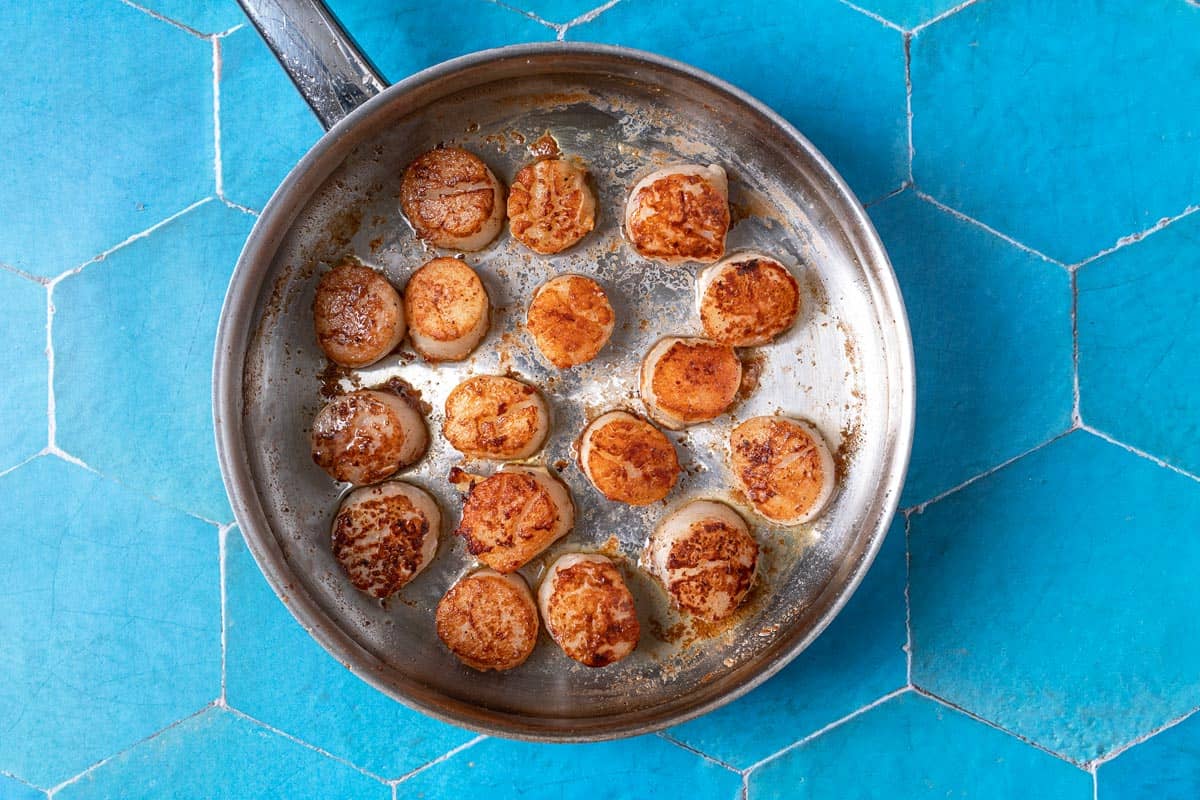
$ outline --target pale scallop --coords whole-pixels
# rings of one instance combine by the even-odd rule
[[[639,181],[630,192],[624,215],[626,235],[636,251],[646,258],[669,264],[689,262],[713,263],[724,255],[726,235],[730,224],[727,177],[723,167],[716,165],[681,164],[657,170]]]
[[[375,483],[416,462],[424,453],[428,445],[428,432],[423,417],[402,398],[390,391],[358,390],[335,398],[319,411],[313,423],[310,439],[313,460],[336,480],[361,485]]]
[[[643,568],[660,581],[675,607],[703,620],[716,622],[731,616],[744,601],[753,584],[757,566],[758,546],[745,521],[726,504],[707,500],[696,500],[687,504],[665,518],[651,535],[642,556]]]
[[[603,289],[596,281],[583,276],[570,274],[556,277],[543,284],[536,290],[527,312],[527,327],[542,356],[557,368],[564,369],[583,364],[593,359],[607,343],[615,327],[615,313]]]
[[[468,551],[486,565],[502,573],[515,571],[539,554],[552,543],[568,533],[574,524],[574,505],[566,485],[543,468],[509,465],[487,478],[473,485],[464,504],[461,521],[456,531],[466,542]]]
[[[443,434],[454,448],[471,457],[510,460],[527,458],[537,452],[544,443],[549,430],[549,412],[544,399],[535,387],[513,378],[489,375],[471,377],[454,388],[446,398]]]
[[[570,160],[558,156],[538,160],[522,168],[515,176],[510,188],[507,204],[510,233],[521,243],[540,254],[547,255],[559,253],[575,244],[595,227],[596,197],[588,185],[586,171]]]
[[[589,667],[604,667],[621,660],[633,652],[641,635],[635,603],[621,573],[611,560],[601,555],[573,553],[559,557],[547,570],[538,591],[538,604],[548,632],[568,657]]]
[[[501,232],[504,218],[503,188],[494,174],[479,157],[461,148],[445,147],[428,151],[417,158],[406,168],[401,185],[401,207],[417,236],[437,247],[468,252],[481,250]]]
[[[345,498],[335,518],[331,536],[333,553],[357,589],[378,598],[388,597],[406,585],[430,564],[436,553],[441,525],[441,514],[436,502],[426,491],[404,481],[389,481],[376,485],[357,489]]]
[[[314,325],[318,343],[329,359],[339,365],[355,368],[367,366],[387,355],[400,343],[406,332],[406,319],[400,295],[384,276],[370,267],[348,261],[335,266],[321,277],[316,290],[313,306]]]
[[[745,252],[726,259],[705,269],[699,279],[697,288],[701,321],[707,335],[714,340],[737,347],[765,345],[792,327],[800,310],[800,296],[798,284],[790,271],[777,260],[758,252]]]
[[[412,345],[426,360],[434,362],[463,360],[471,353],[487,333],[489,322],[489,297],[477,273],[463,261],[453,258],[437,258],[425,264],[411,276],[405,289],[404,302]]]
[[[678,430],[692,424],[711,420],[726,412],[733,403],[741,386],[742,372],[741,362],[731,346],[696,337],[669,337],[658,341],[644,357],[641,367],[639,390],[641,398],[652,418],[667,428]]]
[[[650,423],[624,411],[613,411],[601,415],[584,430],[579,447],[579,463],[585,475],[596,489],[609,499],[634,505],[647,505],[665,498],[677,482],[681,470],[675,449],[665,435]]]
[[[490,569],[481,569],[459,579],[447,592],[439,603],[435,615],[436,632],[440,640],[465,665],[481,671],[514,669],[526,660],[536,645],[539,627],[537,608],[529,588],[523,578],[518,574],[504,575]]]
[[[831,451],[818,430],[806,421],[778,416],[763,416],[750,419],[737,426],[730,434],[730,467],[738,484],[758,513],[773,521],[788,525],[811,521],[823,512],[834,492],[836,480],[836,467]]]

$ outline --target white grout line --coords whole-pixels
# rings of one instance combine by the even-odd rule
[[[1170,225],[1195,213],[1200,210],[1200,204],[1188,206],[1181,212],[1173,216],[1161,218],[1155,225],[1141,231],[1130,234],[1119,239],[1114,245],[1071,265],[1070,269],[1076,270],[1094,261],[1117,251],[1129,245],[1142,240],[1149,236],[1162,230]]]
[[[1054,259],[1022,243],[978,220],[939,201],[926,193],[919,188],[915,188],[915,192],[918,197],[960,220],[976,226],[986,231],[1021,250],[1059,267],[1069,270],[1068,265]]]
[[[659,731],[656,736],[676,747],[697,756],[713,765],[737,774],[742,774],[742,770],[702,751],[695,747],[672,736],[664,731]]]
[[[1101,765],[1107,763],[1132,748],[1147,741],[1161,733],[1184,722],[1200,711],[1200,705],[1176,717],[1146,733],[1136,737],[1091,762],[1093,769],[1097,768]]]
[[[77,274],[90,265],[103,261],[116,252],[136,241],[147,237],[154,232],[193,210],[213,200],[213,197],[206,197],[159,221],[148,228],[132,235],[120,242],[81,264],[58,275],[49,281],[50,286],[56,285],[67,278]]]
[[[347,766],[364,775],[382,784],[390,785],[390,781],[343,758],[264,722],[231,706],[226,706],[225,711],[254,724],[272,733]]]
[[[915,151],[913,133],[913,107],[912,103],[913,91],[911,64],[911,50],[913,35],[905,32],[903,39],[904,65],[904,71],[906,95],[906,118],[908,173],[908,181],[909,185],[915,185],[914,172],[914,165]]]
[[[101,767],[119,757],[141,746],[180,725],[200,715],[214,707],[211,702],[194,712],[175,721],[163,728],[141,739],[127,747],[94,763],[78,774],[62,782],[47,790],[48,797],[52,798],[62,789],[77,782]]]
[[[234,202],[225,197],[221,197],[220,200],[224,205],[230,208],[241,212],[256,218],[259,216],[260,212],[252,208]]]
[[[873,206],[895,197],[903,193],[911,187],[911,183],[906,180],[898,187],[890,191],[883,195],[863,203],[863,208],[869,208]]]
[[[1073,401],[1071,418],[1072,422],[1072,427],[1077,429],[1082,426],[1080,381],[1080,348],[1078,318],[1078,302],[1079,298],[1077,270],[1071,270],[1069,275],[1071,296],[1070,313],[1072,336],[1072,395]]]
[[[749,766],[743,773],[748,774],[821,736],[841,726],[859,716],[892,699],[911,691],[911,688],[906,686],[888,693],[839,719],[826,725],[814,732]]]
[[[911,30],[911,34],[915,35],[926,28],[939,22],[975,4],[979,0],[965,0],[952,8],[936,16],[931,19],[917,25]]]
[[[846,0],[838,0],[841,4],[887,27],[906,34],[908,32],[901,26],[868,9],[864,8]]]
[[[911,549],[910,544],[911,522],[911,513],[904,513],[905,557],[905,582],[904,591],[906,642],[904,649],[906,654],[906,685],[912,688],[913,682],[912,678],[913,668],[913,637],[911,617],[911,602],[910,597],[911,575]]]
[[[1065,755],[1056,752],[1027,737],[1007,729],[929,691],[918,686],[913,686],[913,691],[919,695],[966,716],[991,728],[1007,735],[1031,747],[1072,765],[1082,770],[1088,770],[1088,764],[1077,761]]]
[[[486,0],[502,9],[516,13],[530,20],[538,23],[555,31],[559,39],[561,40],[562,31],[565,29],[565,25],[548,21],[529,11],[515,7],[506,3],[501,0]]]
[[[450,759],[464,751],[473,747],[488,738],[486,735],[480,735],[456,747],[444,754],[416,768],[394,780],[393,785],[398,785],[427,770]]]
[[[572,28],[584,25],[593,21],[601,15],[618,4],[622,0],[607,0],[609,1],[588,11],[567,22],[557,36],[557,40],[562,41],[566,34],[566,32]]]
[[[53,299],[54,282],[47,282],[46,287],[45,353],[47,365],[47,450],[57,449],[56,438],[56,404],[55,381],[55,355],[53,345],[53,322],[56,310]]]
[[[219,587],[220,591],[220,642],[221,658],[220,695],[217,701],[217,705],[223,708],[228,707],[227,698],[227,646],[228,642],[227,583],[227,541],[229,533],[234,526],[234,522],[218,526]]]
[[[996,465],[929,499],[903,510],[906,516],[923,513],[929,506],[942,500],[954,494],[976,482],[991,475],[1008,466],[1042,449],[1076,430],[1072,427],[1055,435],[1041,443]]]
[[[212,106],[214,153],[214,171],[215,191],[218,198],[224,198],[224,193],[222,159],[221,142],[220,85],[222,61],[220,38],[213,35],[211,39],[212,59]]]
[[[739,796],[740,800],[749,800],[749,771],[747,770],[741,773],[741,787]]]
[[[48,795],[47,790],[42,789],[19,776],[6,770],[0,770],[0,777],[6,778],[39,792],[44,795]]]
[[[223,31],[218,32],[211,35],[214,38],[218,38],[218,39],[227,37],[232,34],[245,27],[247,23],[239,23]]]
[[[168,17],[159,12],[143,6],[129,0],[120,0],[123,4],[139,11],[157,20],[161,21],[195,37],[203,39],[207,39],[209,35],[201,32],[176,20]]]
[[[0,262],[0,269],[40,285],[45,285],[49,283],[50,279],[42,276],[37,275],[7,264]]]
[[[0,479],[20,468],[47,454],[44,450],[27,457],[13,466],[0,470]]]
[[[1104,432],[1087,424],[1081,424],[1080,429],[1105,441],[1164,468],[1196,481],[1200,482],[1200,476],[1168,462],[1161,458],[1123,442]]]
[[[1096,764],[1092,764],[1090,771],[1092,779],[1092,800],[1098,800],[1099,795],[1098,788],[1098,767]]]

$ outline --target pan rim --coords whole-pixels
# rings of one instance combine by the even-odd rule
[[[548,42],[513,45],[475,52],[432,66],[392,85],[348,115],[321,137],[290,171],[264,207],[241,252],[229,284],[219,320],[213,364],[213,418],[218,460],[237,526],[270,587],[309,635],[352,673],[386,695],[435,719],[480,733],[536,742],[583,742],[607,740],[653,732],[701,716],[750,692],[786,666],[818,637],[847,604],[873,562],[894,519],[909,460],[915,421],[915,380],[911,334],[897,280],[881,241],[860,202],[821,152],[789,122],[743,90],[690,65],[652,53],[618,46],[581,42]],[[330,620],[317,602],[295,579],[263,511],[247,455],[242,407],[245,360],[261,289],[277,248],[303,204],[325,177],[314,178],[315,170],[347,134],[397,97],[452,74],[500,60],[541,58],[549,55],[611,59],[675,73],[707,85],[758,114],[805,155],[828,182],[833,203],[846,214],[845,229],[854,233],[878,308],[888,357],[890,458],[884,460],[880,507],[866,546],[818,620],[804,636],[783,643],[740,682],[702,701],[680,706],[674,703],[604,717],[546,718],[565,722],[568,727],[555,727],[510,713],[481,707],[438,693],[441,705],[435,705],[385,680],[374,664],[379,660]]]

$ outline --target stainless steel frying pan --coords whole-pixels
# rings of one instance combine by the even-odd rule
[[[913,426],[913,369],[909,330],[893,272],[866,214],[828,162],[787,122],[743,92],[691,67],[647,53],[590,44],[558,43],[509,47],[463,56],[388,86],[318,0],[243,0],[243,6],[328,130],[279,187],[250,235],[227,293],[214,357],[214,414],[220,462],[237,521],[263,573],[300,623],[336,658],[378,689],[428,714],[480,731],[537,740],[595,740],[652,731],[704,713],[752,689],[807,647],[841,609],[868,569],[893,516],[906,468]],[[524,666],[505,674],[479,674],[457,663],[433,635],[432,614],[438,598],[471,561],[451,531],[461,502],[445,477],[456,456],[438,435],[427,459],[405,476],[434,492],[446,512],[447,524],[434,565],[385,605],[352,589],[329,552],[329,525],[344,488],[332,483],[309,458],[306,430],[326,391],[403,377],[429,401],[434,432],[445,393],[468,373],[514,370],[539,385],[550,400],[554,430],[542,460],[566,479],[579,507],[576,530],[551,551],[599,549],[622,557],[646,632],[634,657],[596,671],[570,661],[546,640]],[[572,443],[587,419],[614,407],[638,408],[635,365],[659,335],[696,332],[693,268],[660,268],[642,261],[624,244],[617,221],[627,188],[650,169],[679,160],[721,163],[731,175],[731,249],[766,249],[794,267],[806,292],[802,319],[782,341],[743,355],[758,383],[726,419],[673,436],[688,471],[664,506],[636,510],[603,500],[573,466]],[[356,375],[331,375],[314,341],[310,308],[319,269],[351,253],[384,271],[398,286],[431,255],[406,228],[396,200],[401,170],[415,155],[445,141],[477,152],[506,181],[530,157],[525,145],[547,132],[592,169],[601,209],[597,230],[578,246],[553,258],[532,257],[507,236],[468,260],[482,273],[494,306],[494,328],[470,363],[432,367],[402,352]],[[697,495],[726,499],[752,519],[764,553],[760,585],[736,622],[720,630],[695,631],[663,604],[660,591],[635,566],[647,530],[676,503]],[[839,490],[828,513],[814,524],[789,529],[767,525],[730,492],[723,448],[735,420],[779,412],[810,418],[838,450]],[[588,367],[560,373],[540,362],[520,328],[532,289],[555,273],[592,274],[607,288],[621,321],[609,347]],[[525,568],[532,583],[546,561]]]

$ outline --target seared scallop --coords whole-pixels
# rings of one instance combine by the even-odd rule
[[[440,510],[432,497],[422,489],[401,481],[392,481],[358,489],[345,498],[335,518],[332,533],[333,554],[342,565],[356,588],[377,598],[386,598],[408,583],[430,563],[436,553],[441,522]]]
[[[515,571],[569,531],[574,524],[574,506],[567,487],[543,468],[507,466],[491,476],[475,484],[471,489],[464,504],[461,521],[456,532],[465,539],[469,552],[486,565],[504,573]]]
[[[547,570],[538,592],[538,604],[548,632],[568,657],[589,667],[604,667],[625,658],[636,648],[641,633],[633,598],[620,572],[610,559],[600,555],[574,553],[561,556]]]
[[[534,387],[516,379],[501,376],[483,375],[470,378],[456,386],[446,398],[443,434],[453,447],[468,456],[504,460],[522,459],[533,455],[544,444],[549,428],[549,413],[544,399]]]
[[[708,336],[717,341],[737,347],[763,345],[792,327],[800,308],[799,286],[790,271],[776,260],[756,252],[736,255],[704,270],[698,282],[701,321]]]
[[[737,426],[730,434],[731,469],[738,483],[757,511],[768,519],[785,524],[798,524],[812,520],[823,511],[833,493],[835,485],[835,466],[830,450],[816,428],[805,421],[777,416],[764,416],[750,419]]]
[[[389,391],[358,390],[333,398],[314,418],[311,435],[311,450],[314,461],[336,480],[362,485],[378,482],[414,463],[424,454],[428,444],[428,432],[422,416],[399,396]]]
[[[532,652],[536,644],[539,627],[537,610],[529,587],[520,575],[503,575],[491,569],[482,569],[461,578],[450,588],[439,603],[436,612],[436,628],[438,637],[453,654],[466,665],[481,671],[513,669],[523,663]]]
[[[418,237],[437,247],[462,251],[478,251],[492,241],[502,229],[504,213],[503,190],[497,178],[479,157],[463,149],[450,147],[435,149],[422,154],[407,167],[401,183],[401,207]]]
[[[596,198],[587,182],[586,171],[576,164],[559,157],[538,160],[522,168],[515,176],[508,195],[507,208],[510,231],[514,237],[535,252],[546,255],[558,253],[572,246],[595,227]]]
[[[686,262],[712,263],[721,258],[730,221],[727,176],[722,166],[684,164],[658,170],[639,181],[630,193],[625,212],[625,227],[628,238],[638,253],[646,258],[670,264]]]
[[[563,369],[582,364],[594,358],[609,340],[615,324],[614,312],[602,287],[594,280],[578,275],[561,275],[541,285],[534,294],[527,314],[527,326],[539,350],[545,359],[556,367]]]
[[[650,423],[624,411],[613,411],[601,415],[584,430],[579,446],[579,462],[583,472],[596,489],[609,499],[634,505],[647,505],[662,499],[671,491],[680,474],[680,467],[674,447],[662,432]]]
[[[356,368],[370,365],[392,351],[406,334],[405,314],[399,294],[384,276],[372,268],[346,260],[321,276],[317,287],[313,308],[314,324],[319,345],[330,360],[339,365]]]
[[[726,504],[698,499],[689,503],[664,519],[650,537],[643,554],[643,567],[661,582],[676,607],[703,620],[714,622],[727,618],[743,603],[753,583],[757,564],[758,546],[745,521]]]
[[[425,264],[412,275],[405,289],[404,302],[413,347],[428,361],[456,361],[465,359],[479,343],[487,332],[489,321],[489,298],[480,278],[465,262],[454,258],[437,258]]]
[[[667,428],[680,429],[688,425],[713,419],[726,411],[732,404],[740,387],[742,375],[741,363],[731,346],[700,338],[669,337],[658,341],[643,359],[640,377],[640,392],[642,400],[651,416]]]

